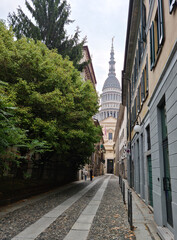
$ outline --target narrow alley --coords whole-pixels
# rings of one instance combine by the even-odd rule
[[[93,182],[88,181],[81,181],[72,183],[58,189],[39,196],[21,201],[8,207],[1,208],[0,221],[0,240],[26,240],[30,239],[43,240],[71,240],[69,239],[77,240],[118,239],[135,239],[135,237],[129,226],[127,219],[127,210],[123,203],[121,194],[118,182],[118,178],[113,175],[108,175],[100,177],[94,178]]]

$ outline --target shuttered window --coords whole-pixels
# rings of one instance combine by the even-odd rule
[[[141,53],[142,55],[141,46],[141,40],[139,38],[138,43],[138,58],[139,62],[138,63],[140,67],[141,59]]]
[[[146,76],[145,74],[146,81],[146,85],[145,87],[146,91],[146,95],[148,93],[149,87],[149,80],[148,76],[149,78],[148,73],[148,55],[146,58],[146,68],[145,66],[146,72]]]
[[[131,80],[131,99],[133,95],[133,75],[132,73]]]
[[[151,66],[151,70],[154,68],[155,64],[155,47],[154,32],[154,23],[153,21],[150,29],[150,58],[151,62],[150,60]]]
[[[158,57],[160,53],[161,48],[163,44],[164,38],[164,32],[163,15],[163,11],[162,0],[158,0],[158,9],[155,16],[154,21],[153,20],[150,29],[150,68],[151,72],[152,70],[155,66],[155,62]]]
[[[131,125],[133,128],[134,122],[134,105],[131,110]]]
[[[137,61],[137,57],[135,57],[135,83],[137,80],[138,70]]]
[[[176,1],[177,0],[169,0],[169,10],[170,14],[171,14],[174,8]]]
[[[137,97],[137,110],[139,114],[140,108],[140,99],[139,88],[138,86]]]
[[[164,39],[164,35],[163,22],[163,11],[162,4],[162,0],[158,0],[158,42],[159,48],[162,44]]]
[[[146,8],[143,2],[143,0],[141,0],[141,40],[145,42],[146,42]]]
[[[136,121],[136,97],[134,100],[134,104],[132,108],[132,127]]]
[[[145,98],[145,78],[144,74],[145,76],[144,69],[142,74],[141,81],[141,105],[142,105]]]

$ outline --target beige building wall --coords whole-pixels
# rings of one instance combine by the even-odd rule
[[[119,119],[118,117],[116,127],[114,139],[115,143],[115,148],[114,146],[115,152],[115,161],[117,166],[116,175],[120,175],[124,178],[127,178],[127,138],[127,108],[121,105],[120,108]]]
[[[101,121],[100,120],[100,124],[102,128],[104,141],[104,146],[106,151],[105,154],[105,162],[104,173],[114,173],[115,167],[115,155],[113,145],[114,147],[115,142],[113,141],[115,132],[115,130],[117,119],[116,119],[112,117],[109,117],[105,119]],[[111,163],[113,166],[112,172],[109,167],[110,165]],[[112,139],[109,139],[109,135],[111,135],[112,133]]]
[[[176,174],[177,164],[175,160],[177,155],[177,97],[177,33],[176,29],[177,19],[177,1],[173,0],[130,0],[129,11],[124,68],[122,73],[123,105],[128,105],[130,110],[128,116],[128,140],[131,144],[131,154],[129,157],[130,164],[128,174],[128,182],[145,202],[153,208],[154,218],[158,226],[158,231],[161,237],[164,232],[169,232],[173,239],[177,240],[177,204],[176,183],[177,179]],[[140,131],[136,132],[132,129],[137,122],[141,125]]]
[[[123,178],[127,178],[127,151],[126,153],[127,147],[127,108],[124,108],[123,115],[123,119],[120,128],[118,137],[119,139],[119,161],[120,169],[120,173]]]

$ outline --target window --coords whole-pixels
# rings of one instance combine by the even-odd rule
[[[134,124],[135,123],[137,115],[137,96],[134,100],[134,104],[132,108],[131,120],[132,128]]]
[[[112,133],[109,133],[109,140],[112,140]]]
[[[141,92],[140,85],[137,90],[137,108],[138,114],[140,111],[140,90]]]
[[[158,0],[158,45],[161,46],[164,38],[163,22],[163,13],[162,4],[162,0]]]
[[[146,58],[146,62],[145,73],[145,77],[144,75],[145,79],[145,85],[146,95],[147,95],[149,88],[149,84],[148,80],[149,82],[148,77],[148,55]]]
[[[145,82],[144,79],[145,81],[144,76],[144,71],[145,73],[144,69],[142,74],[141,81],[141,105],[142,105],[145,99]]]
[[[141,62],[142,50],[142,46],[140,38],[138,41],[138,63],[140,67]]]
[[[146,8],[143,2],[142,1],[141,10],[141,40],[145,42],[146,42],[146,30],[145,32],[146,28]]]
[[[148,95],[148,86],[149,88],[148,79],[148,55],[146,58],[146,64],[144,69],[142,73],[141,82],[141,90],[140,94],[141,98],[141,106],[145,100],[147,95]]]
[[[163,19],[163,13],[162,4],[162,0],[158,0],[158,9],[154,20],[150,28],[150,51],[151,67],[151,71],[155,66],[155,62],[159,53],[159,51],[163,43],[164,39]]]
[[[150,128],[149,124],[146,128],[147,138],[147,150],[150,150],[151,148],[150,134]]]
[[[176,1],[177,0],[169,0],[169,10],[170,14],[171,14],[174,8]]]
[[[155,48],[154,33],[154,23],[153,21],[150,29],[150,58],[151,66],[151,70],[154,68],[155,64]]]

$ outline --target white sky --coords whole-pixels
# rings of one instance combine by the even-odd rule
[[[75,20],[68,29],[68,33],[71,34],[73,33],[77,26],[79,26],[81,33],[81,39],[85,36],[87,36],[87,43],[92,59],[93,67],[95,72],[97,83],[97,89],[100,94],[104,83],[108,75],[109,63],[112,37],[115,36],[114,42],[114,46],[116,66],[116,73],[121,85],[121,70],[123,69],[124,55],[126,33],[128,13],[128,8],[129,0],[68,0],[71,6],[71,14],[70,19]],[[6,20],[8,13],[15,11],[19,5],[25,10],[25,0],[0,0],[0,19]]]

